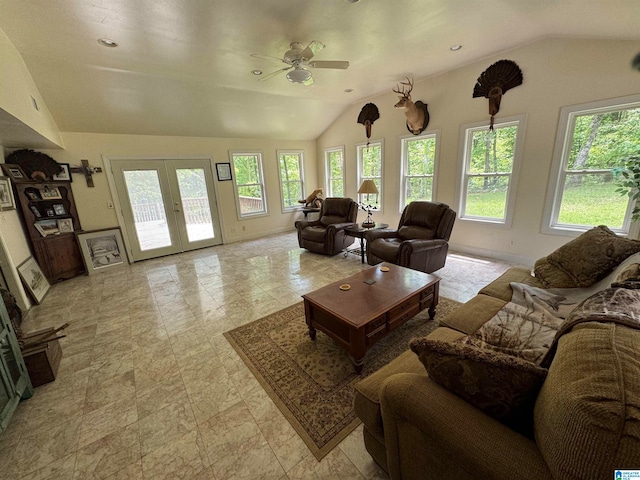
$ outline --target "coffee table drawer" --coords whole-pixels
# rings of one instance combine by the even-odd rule
[[[373,345],[377,342],[383,337],[387,334],[387,326],[385,322],[374,331],[366,334],[366,338],[365,342],[367,347]]]
[[[377,331],[380,326],[386,324],[386,315],[383,314],[370,322],[366,325],[365,331],[368,336],[371,332]]]
[[[407,310],[411,310],[415,307],[418,307],[419,303],[419,298],[416,294],[410,298],[406,300],[399,305],[395,307],[388,312],[388,322],[394,321],[398,317],[402,316]]]
[[[389,332],[400,326],[413,317],[419,313],[420,309],[419,303],[415,302],[403,310],[393,317],[390,314],[387,324]]]

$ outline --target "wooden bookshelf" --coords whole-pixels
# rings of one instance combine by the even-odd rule
[[[32,245],[34,256],[40,267],[51,284],[56,282],[74,277],[85,272],[84,262],[74,232],[82,230],[80,224],[71,187],[69,182],[56,181],[43,183],[32,182],[16,183],[16,201],[20,208],[26,231]],[[58,230],[58,225],[62,226],[62,231]]]

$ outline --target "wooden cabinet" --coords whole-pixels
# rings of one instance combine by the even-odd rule
[[[34,256],[48,280],[53,283],[74,277],[85,272],[84,262],[74,232],[81,230],[74,199],[69,182],[55,182],[39,183],[16,183],[16,200],[22,212],[26,231],[32,243]]]

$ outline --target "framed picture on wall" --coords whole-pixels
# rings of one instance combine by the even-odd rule
[[[231,170],[231,166],[230,163],[216,163],[216,167],[217,175],[219,181],[225,181],[232,180]]]
[[[30,257],[17,267],[18,273],[26,288],[37,303],[40,304],[49,290],[50,285],[34,258],[30,256]]]
[[[27,176],[19,165],[13,164],[2,164],[2,169],[7,176],[15,183],[31,182],[31,179],[27,177]]]
[[[9,177],[0,176],[0,211],[11,210],[15,209],[15,203]]]
[[[70,164],[66,163],[59,163],[60,167],[62,167],[62,172],[58,174],[53,175],[53,180],[60,181],[67,181],[72,183],[73,179],[70,172]]]
[[[112,228],[91,231],[75,232],[87,271],[89,275],[115,267],[125,265],[129,263],[120,228],[116,227]]]

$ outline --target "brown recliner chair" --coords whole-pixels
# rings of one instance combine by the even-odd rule
[[[447,204],[432,202],[421,201],[410,203],[403,211],[397,230],[371,230],[364,235],[367,240],[367,260],[370,266],[384,261],[428,273],[432,273],[445,265],[446,257],[448,250],[448,243],[457,214]]]
[[[318,253],[329,255],[335,255],[351,244],[356,239],[352,236],[347,235],[344,230],[356,222],[358,209],[358,204],[350,198],[325,198],[319,213],[319,219],[315,221],[300,220],[295,222],[298,238],[299,247]]]

